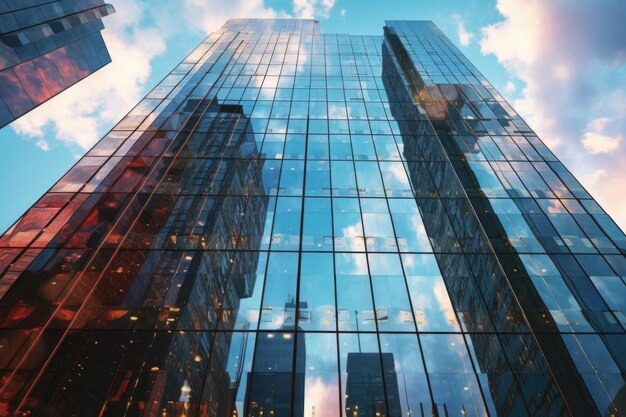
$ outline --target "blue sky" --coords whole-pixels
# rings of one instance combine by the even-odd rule
[[[0,131],[0,231],[5,230],[81,156],[143,97],[158,81],[211,31],[217,29],[230,17],[314,17],[320,20],[322,31],[328,33],[381,34],[385,19],[432,19],[461,49],[506,98],[621,226],[626,230],[626,199],[621,194],[626,188],[626,153],[623,142],[626,124],[626,27],[620,19],[626,15],[626,2],[619,0],[594,1],[590,0],[436,0],[264,0],[107,0],[116,7],[117,13],[106,18],[104,36],[113,59],[113,63]]]

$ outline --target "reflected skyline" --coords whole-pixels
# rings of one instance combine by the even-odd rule
[[[61,416],[347,416],[417,416],[460,417],[533,416],[618,415],[624,383],[624,305],[622,299],[626,269],[623,241],[606,227],[605,214],[490,85],[431,22],[388,21],[381,36],[324,35],[315,20],[233,19],[211,35],[189,55],[59,181],[0,240],[0,415]]]

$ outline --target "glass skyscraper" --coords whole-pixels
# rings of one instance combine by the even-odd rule
[[[101,0],[0,0],[0,128],[56,95],[72,85],[90,75],[111,61],[100,31],[104,28],[101,18],[115,12],[114,7]]]
[[[317,20],[234,19],[210,35],[0,238],[0,415],[40,416],[397,417],[626,417],[626,236],[481,74],[431,22],[388,21],[379,36],[321,34]]]

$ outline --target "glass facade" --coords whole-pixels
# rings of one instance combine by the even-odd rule
[[[209,36],[0,238],[0,415],[47,416],[462,417],[626,416],[626,257],[626,236],[481,74],[431,22],[388,21],[381,36],[320,34],[318,21],[234,19]]]
[[[109,55],[100,32],[104,28],[101,18],[115,12],[114,7],[101,0],[0,0],[0,128],[111,62]]]

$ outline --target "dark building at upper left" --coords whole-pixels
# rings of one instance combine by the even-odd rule
[[[100,32],[104,28],[102,18],[115,12],[114,7],[102,0],[0,0],[0,127],[4,126],[111,62],[110,56]]]

